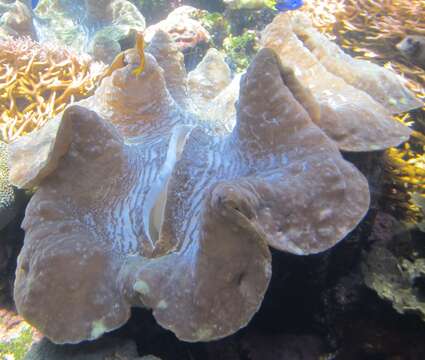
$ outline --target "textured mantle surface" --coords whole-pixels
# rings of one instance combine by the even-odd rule
[[[229,135],[218,135],[213,129],[218,125],[199,120],[180,108],[167,89],[163,71],[153,56],[146,55],[146,70],[136,78],[131,72],[138,63],[137,54],[127,54],[127,65],[104,80],[94,96],[68,108],[62,116],[25,140],[16,142],[11,150],[13,183],[39,186],[28,207],[23,226],[26,232],[25,245],[19,257],[14,299],[20,313],[56,343],[73,343],[96,338],[128,321],[132,305],[151,308],[158,322],[185,341],[206,341],[228,336],[247,324],[260,305],[271,277],[271,258],[268,246],[299,255],[321,252],[333,246],[357,225],[369,207],[369,193],[366,179],[353,165],[343,159],[336,145],[312,121],[307,110],[312,102],[310,93],[306,92],[290,70],[282,67],[275,53],[266,49],[260,52],[242,79],[235,127]],[[30,154],[45,154],[43,159],[18,156],[22,150]]]

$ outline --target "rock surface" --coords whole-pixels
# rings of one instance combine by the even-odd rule
[[[145,35],[147,42],[150,42],[153,37],[158,30],[161,30],[169,34],[169,35],[180,51],[184,51],[195,47],[201,43],[209,42],[210,36],[208,32],[199,21],[194,18],[194,14],[199,13],[198,9],[188,6],[181,6],[170,13],[166,19],[154,25],[150,26],[146,29]]]
[[[143,32],[146,26],[144,17],[132,3],[126,0],[106,0],[98,1],[86,0],[66,1],[52,0],[41,0],[36,9],[36,14],[38,18],[37,26],[40,40],[45,41],[57,42],[71,47],[78,51],[92,54],[96,60],[111,62],[117,53],[132,47],[134,43],[134,31]]]
[[[218,50],[211,48],[213,49],[209,49],[203,60],[199,64],[195,70],[191,71],[188,75],[188,84],[190,95],[193,101],[202,113],[208,113],[207,109],[210,105],[212,100],[218,96],[231,82],[231,72],[224,59],[224,57]]]
[[[135,343],[130,340],[107,338],[102,339],[92,343],[82,344],[75,346],[59,346],[52,343],[44,337],[42,340],[34,344],[23,360],[160,360],[159,358],[152,356],[147,356],[139,357]]]
[[[424,297],[425,271],[425,256],[424,252],[425,248],[420,241],[414,241],[406,228],[395,219],[387,214],[381,214],[377,222],[381,224],[381,228],[370,250],[366,253],[362,266],[362,270],[365,280],[365,284],[370,288],[376,292],[379,297],[390,303],[396,311],[402,314],[415,314],[425,321],[425,301]]]
[[[0,1],[0,27],[1,31],[0,36],[11,36],[15,37],[22,36],[28,36],[33,39],[37,39],[36,31],[34,26],[31,8],[28,2],[23,0],[9,1],[4,1]]]

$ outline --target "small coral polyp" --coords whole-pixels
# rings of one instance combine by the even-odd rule
[[[75,54],[69,50],[55,46],[45,44],[41,45],[27,38],[7,39],[0,40],[0,137],[4,142],[9,142],[40,128],[48,121],[63,111],[68,104],[81,99],[91,94],[96,86],[96,83],[102,72],[102,65],[93,63],[89,57]]]

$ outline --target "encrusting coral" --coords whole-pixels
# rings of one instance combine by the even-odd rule
[[[363,260],[361,264],[361,268],[365,283],[368,287],[376,292],[379,297],[391,304],[396,311],[402,314],[410,313],[418,315],[425,322],[425,305],[422,285],[425,278],[425,259],[423,256],[423,243],[422,239],[414,239],[414,234],[410,233],[405,225],[397,220],[389,214],[380,213],[376,220],[377,226],[372,234],[373,240],[369,249],[363,252]]]
[[[311,99],[289,68],[283,67],[272,50],[263,49],[257,56],[242,79],[237,109],[237,123],[230,133],[219,136],[215,130],[221,122],[200,120],[180,107],[166,87],[174,76],[163,70],[152,55],[146,53],[144,70],[138,77],[132,73],[141,60],[137,51],[125,53],[126,65],[105,78],[93,96],[67,108],[62,116],[56,118],[39,131],[13,143],[11,147],[11,178],[16,185],[38,187],[28,206],[23,226],[26,232],[25,245],[19,257],[15,290],[16,307],[24,317],[57,343],[73,343],[95,338],[127,322],[131,305],[151,308],[158,322],[185,341],[208,341],[231,334],[247,324],[260,305],[271,276],[271,258],[268,245],[297,255],[318,253],[332,247],[357,225],[369,208],[369,193],[366,179],[353,165],[343,159],[336,145],[311,120],[307,111]],[[45,154],[46,161],[35,161],[36,154]],[[177,69],[168,58],[164,66]]]
[[[41,45],[27,38],[20,38],[16,39],[8,38],[0,41],[0,138],[6,142],[10,142],[34,130],[41,128],[48,121],[64,110],[67,105],[91,94],[95,88],[98,80],[103,71],[103,65],[92,62],[89,57],[75,54],[69,50],[46,44]]]
[[[425,277],[425,259],[421,258],[412,260],[404,259],[399,259],[393,255],[390,251],[382,247],[375,246],[368,255],[364,265],[365,281],[368,287],[374,290],[383,299],[391,303],[394,309],[401,314],[408,313],[417,314],[425,322],[425,303],[418,285],[424,281]]]
[[[9,223],[16,214],[16,197],[15,192],[9,181],[8,152],[8,147],[4,142],[0,141],[0,230]]]

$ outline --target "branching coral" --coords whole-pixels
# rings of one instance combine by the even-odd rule
[[[402,0],[306,0],[302,10],[310,14],[316,27],[329,34],[336,32],[334,35],[346,35],[344,40],[348,43],[351,41],[362,42],[371,44],[377,40],[388,40],[396,38],[412,32],[421,34],[425,34],[425,24],[423,19],[423,15],[425,11],[425,3],[420,0],[407,1]]]
[[[344,0],[305,0],[301,11],[309,14],[315,26],[315,27],[328,34],[332,33],[335,26],[341,16],[347,16],[347,7]]]
[[[103,66],[92,62],[89,57],[74,54],[69,50],[43,44],[43,46],[27,38],[13,39],[9,38],[0,42],[0,127],[2,141],[9,142],[36,129],[41,128],[47,121],[63,111],[68,104],[87,96],[91,94],[96,87],[96,83],[103,71]]]
[[[421,221],[423,216],[421,209],[412,200],[412,194],[416,194],[416,196],[425,197],[425,136],[418,132],[413,132],[413,145],[410,143],[406,143],[400,148],[392,148],[386,151],[385,160],[386,169],[389,174],[388,180],[390,187],[387,197],[392,200],[389,205],[391,210],[410,223],[416,223]]]
[[[382,39],[391,39],[405,35],[406,33],[413,32],[425,35],[425,23],[423,16],[425,9],[425,3],[421,0],[380,0],[376,1],[370,0],[345,0],[346,10],[350,17],[342,19],[343,24],[348,30],[360,32],[364,33],[365,39],[371,41]]]

